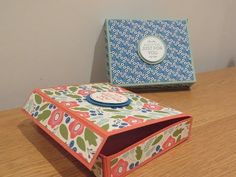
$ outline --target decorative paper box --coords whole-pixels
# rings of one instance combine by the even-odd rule
[[[27,116],[31,118],[34,122],[63,147],[67,151],[80,161],[98,177],[113,177],[124,176],[184,141],[189,137],[192,119],[191,116],[182,113],[174,109],[162,106],[153,101],[119,87],[104,83],[96,84],[64,86],[43,89],[35,89],[29,97],[23,109]]]
[[[118,86],[129,87],[144,87],[144,86],[160,88],[167,87],[185,87],[189,88],[195,81],[195,75],[189,41],[187,26],[188,20],[130,20],[108,19],[105,23],[105,30],[107,46],[107,56],[108,60],[107,64],[108,76],[110,83]]]

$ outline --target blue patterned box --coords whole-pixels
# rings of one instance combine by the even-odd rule
[[[148,86],[148,88],[162,88],[189,87],[196,81],[190,47],[187,26],[188,20],[131,20],[109,19],[105,23],[105,29],[107,45],[108,60],[107,64],[108,70],[108,77],[111,84],[126,87],[143,87]]]

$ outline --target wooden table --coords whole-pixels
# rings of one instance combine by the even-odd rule
[[[190,140],[178,146],[167,153],[144,166],[129,175],[131,177],[213,177],[236,177],[236,68],[229,68],[217,71],[199,74],[197,83],[193,86],[191,91],[162,92],[148,93],[143,93],[142,95],[155,100],[163,104],[168,105],[187,113],[192,114],[194,119],[192,135]],[[93,176],[89,171],[48,136],[23,115],[19,109],[13,109],[0,112],[0,176],[15,176],[19,177],[38,176],[61,176],[66,177],[77,176],[82,177],[89,176]]]

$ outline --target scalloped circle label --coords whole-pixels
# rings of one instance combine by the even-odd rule
[[[160,62],[165,58],[166,52],[166,46],[164,42],[160,37],[154,36],[147,36],[140,41],[139,46],[139,51],[138,49],[139,54],[144,62],[151,64],[155,64]]]
[[[98,102],[108,104],[121,104],[126,103],[129,99],[125,96],[121,94],[113,92],[95,92],[97,93],[90,94],[90,98],[95,101]]]

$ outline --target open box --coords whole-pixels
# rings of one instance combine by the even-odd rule
[[[108,84],[100,83],[94,84],[55,87],[46,89],[35,89],[30,96],[23,109],[27,116],[31,118],[34,122],[70,153],[89,169],[97,176],[109,177],[124,176],[187,139],[190,133],[192,119],[191,116],[184,114],[172,108],[164,107],[153,101],[119,87]],[[98,93],[108,93],[108,92],[123,96],[129,100],[128,104],[124,106],[114,106],[113,104],[104,106],[93,104],[88,100],[88,96]]]

